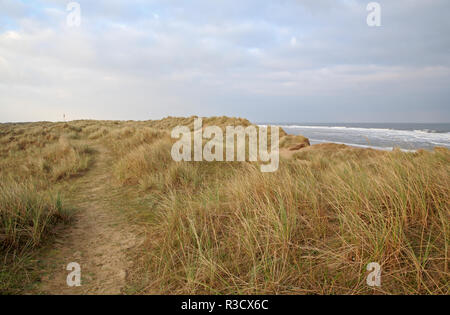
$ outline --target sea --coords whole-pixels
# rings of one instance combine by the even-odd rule
[[[310,139],[311,144],[325,143],[329,142],[348,145],[356,147],[371,148],[386,150],[391,150],[397,148],[407,151],[409,150],[414,151],[420,149],[432,150],[436,146],[450,148],[450,123],[275,123],[262,123],[259,125],[266,125],[268,124],[282,127],[289,134],[300,134]]]

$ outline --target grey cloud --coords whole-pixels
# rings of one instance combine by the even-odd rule
[[[446,121],[450,118],[447,87],[450,77],[450,41],[446,35],[450,28],[446,13],[450,7],[447,1],[382,1],[382,28],[370,28],[365,25],[367,1],[243,1],[191,1],[187,4],[179,1],[80,1],[82,9],[82,26],[78,29],[68,29],[65,24],[65,1],[44,1],[41,9],[36,6],[19,9],[8,1],[2,0],[0,6],[8,8],[0,13],[17,24],[16,28],[0,31],[0,121],[23,120],[60,119],[64,113],[73,118],[147,119],[171,115],[220,115],[245,116],[254,120],[265,121],[273,119],[280,121],[419,120]],[[294,36],[296,45],[289,43]]]

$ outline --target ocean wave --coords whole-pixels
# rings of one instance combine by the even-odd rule
[[[363,148],[369,148],[373,149],[386,151],[390,151],[394,150],[395,147],[390,146],[388,147],[377,146],[371,145],[366,145],[353,143],[334,141],[332,141],[332,143],[339,144],[341,144],[354,147]],[[330,143],[331,141],[315,139],[310,138],[312,139],[308,139],[311,141],[311,144],[326,143]],[[402,151],[407,152],[417,152],[417,150],[411,149],[398,148]]]
[[[433,132],[422,130],[402,130],[398,129],[378,128],[365,128],[355,127],[333,126],[312,126],[290,125],[278,125],[279,127],[287,129],[303,129],[322,130],[326,131],[327,130],[331,131],[333,130],[358,132],[363,134],[387,136],[398,136],[419,137],[428,140],[436,140],[440,139],[444,143],[450,143],[450,132],[445,133],[441,133]]]
[[[418,132],[431,133],[440,133],[436,130],[430,129],[421,129],[417,130],[414,130],[414,132]]]
[[[349,145],[365,147],[373,147],[379,149],[391,150],[394,147],[399,147],[407,150],[423,148],[430,149],[436,146],[441,146],[450,148],[450,132],[441,133],[435,132],[431,132],[432,129],[411,130],[406,130],[383,128],[374,128],[370,127],[366,128],[358,127],[336,126],[300,125],[287,125],[283,124],[278,126],[284,129],[287,133],[301,134],[311,139],[315,139],[326,142],[342,143]]]
[[[421,129],[411,130],[403,129],[387,128],[365,127],[358,127],[336,126],[331,126],[309,125],[275,125],[284,128],[290,128],[313,129],[319,129],[342,130],[366,131],[368,130],[378,132],[387,132],[391,131],[400,132],[413,132],[418,133],[437,134],[441,134],[450,136],[450,132],[441,132],[437,130],[433,129]]]
[[[292,128],[313,129],[325,129],[346,130],[376,130],[385,131],[394,130],[396,129],[384,128],[366,128],[356,127],[336,126],[324,126],[304,125],[277,125],[278,127],[285,128]]]

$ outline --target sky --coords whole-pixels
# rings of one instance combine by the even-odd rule
[[[253,122],[450,122],[450,0],[380,0],[381,26],[368,26],[367,21],[369,1],[351,0],[188,0],[79,0],[81,23],[74,26],[67,23],[69,1],[47,0],[0,0],[0,122],[27,121],[54,121],[82,119],[145,120],[173,116],[212,116],[223,115],[248,118]]]

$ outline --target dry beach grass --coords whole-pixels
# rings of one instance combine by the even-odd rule
[[[198,294],[449,294],[449,207],[450,151],[446,149],[408,153],[397,150],[386,152],[331,144],[309,145],[307,138],[280,133],[281,159],[278,172],[262,174],[257,162],[174,162],[169,152],[174,141],[170,136],[171,129],[178,125],[193,127],[194,118],[169,118],[156,121],[77,121],[65,123],[0,124],[0,246],[1,250],[0,293],[72,293],[65,287],[64,265],[74,260],[71,253],[88,251],[106,261],[115,261],[114,266],[99,262],[89,265],[92,256],[74,258],[84,260],[90,273],[84,289],[76,293]],[[368,287],[366,265],[377,261],[382,267],[382,286],[377,288]],[[203,126],[252,125],[247,120],[222,117],[203,118]],[[109,249],[95,242],[97,238],[108,239],[110,234],[114,242]],[[115,281],[104,282],[101,277],[109,277],[116,271],[122,275]],[[94,226],[87,224],[89,216],[99,218]]]

